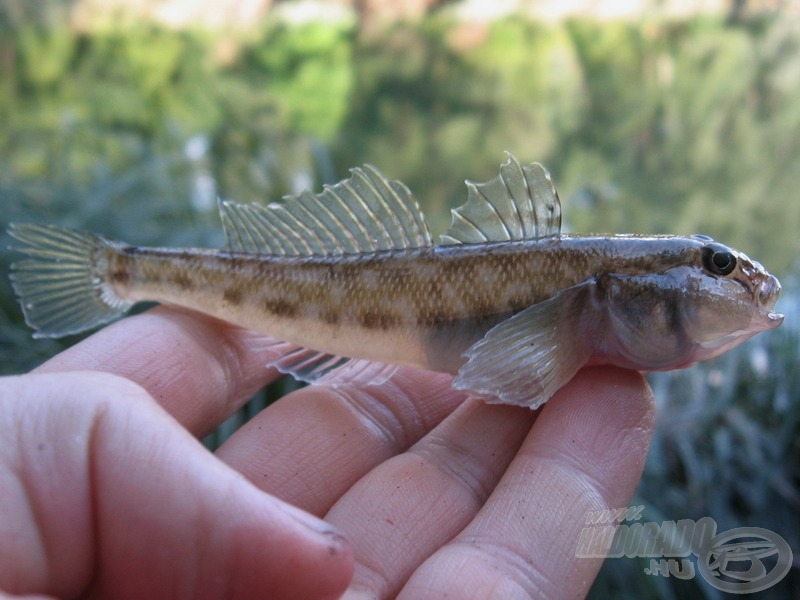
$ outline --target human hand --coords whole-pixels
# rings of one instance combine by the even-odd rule
[[[575,558],[578,537],[588,511],[626,506],[640,476],[653,427],[652,396],[640,375],[616,369],[585,369],[538,413],[516,407],[486,405],[451,389],[447,376],[402,368],[383,386],[310,387],[286,396],[254,417],[212,455],[197,442],[277,374],[263,366],[270,355],[253,335],[197,315],[159,308],[108,327],[26,375],[0,380],[0,589],[10,594],[40,594],[62,598],[312,598],[345,597],[472,598],[585,596],[602,561]]]

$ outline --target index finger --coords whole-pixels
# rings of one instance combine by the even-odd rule
[[[242,405],[259,389],[281,375],[266,366],[275,353],[264,342],[264,337],[201,314],[160,306],[141,314],[126,318],[103,329],[41,365],[33,372],[48,373],[82,370],[91,370],[112,373],[138,383],[187,429],[198,436],[209,432]]]

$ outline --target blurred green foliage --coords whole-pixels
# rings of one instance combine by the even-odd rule
[[[463,201],[463,190],[455,181],[492,177],[504,149],[543,161],[553,172],[562,194],[568,226],[580,232],[704,232],[754,255],[780,275],[793,269],[800,244],[794,233],[800,225],[800,205],[793,196],[800,183],[800,106],[795,92],[800,86],[800,22],[789,20],[729,26],[717,21],[621,23],[569,22],[560,27],[548,27],[518,19],[491,24],[482,41],[462,51],[454,50],[451,29],[433,27],[413,33],[401,27],[357,49],[357,84],[351,114],[333,150],[338,164],[347,165],[370,160],[408,182],[435,216]]]
[[[241,200],[275,198],[292,188],[299,174],[315,184],[315,145],[329,148],[338,174],[368,160],[416,190],[438,229],[445,228],[447,209],[463,201],[462,179],[492,177],[506,148],[524,159],[541,160],[551,168],[565,199],[567,223],[576,231],[706,232],[757,257],[779,275],[791,271],[799,251],[800,205],[792,196],[800,186],[800,101],[800,22],[790,19],[729,24],[707,18],[689,22],[597,23],[580,19],[552,27],[520,19],[497,21],[482,28],[433,19],[418,26],[396,25],[377,37],[361,38],[352,24],[269,24],[245,39],[199,31],[173,31],[143,24],[79,35],[63,26],[18,25],[0,39],[0,115],[7,131],[0,141],[0,173],[5,189],[23,190],[44,185],[54,191],[68,182],[78,190],[93,186],[102,176],[126,172],[146,157],[176,159],[187,139],[202,133],[210,142],[209,171],[221,195]]]
[[[339,179],[349,167],[368,161],[415,190],[437,232],[447,228],[447,209],[464,201],[463,179],[492,178],[507,149],[523,160],[541,160],[552,170],[565,205],[566,225],[578,232],[705,232],[752,255],[782,278],[797,270],[800,225],[800,21],[787,18],[729,23],[704,17],[689,21],[594,22],[580,19],[550,26],[515,17],[485,25],[454,23],[441,16],[363,36],[353,23],[288,25],[270,21],[248,36],[133,24],[86,33],[71,31],[62,18],[43,18],[23,2],[12,2],[0,19],[0,280],[0,373],[24,371],[75,340],[32,342],[8,286],[7,220],[40,221],[93,230],[139,244],[222,246],[214,202],[217,195],[241,201],[268,200]],[[797,306],[790,302],[785,326],[704,367],[652,379],[659,402],[659,429],[639,493],[648,520],[715,517],[722,529],[743,525],[771,527],[800,548],[798,353]],[[644,576],[634,560],[608,560],[594,591],[599,596],[668,598],[711,594],[710,586]],[[777,593],[800,588],[796,568]],[[767,371],[755,365],[766,355]]]

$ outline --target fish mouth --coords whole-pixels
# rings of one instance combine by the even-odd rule
[[[781,286],[777,278],[772,275],[768,275],[760,285],[757,294],[757,298],[759,309],[762,314],[766,312],[767,323],[770,329],[778,326],[784,321],[784,315],[772,310],[776,303],[780,294]]]

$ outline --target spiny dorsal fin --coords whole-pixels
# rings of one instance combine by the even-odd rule
[[[561,208],[557,192],[547,171],[541,164],[521,165],[513,155],[507,153],[508,158],[501,166],[499,175],[487,182],[477,184],[467,180],[468,198],[465,204],[452,211],[452,224],[450,229],[441,236],[441,244],[473,243],[540,239],[560,234]]]
[[[235,251],[291,256],[334,255],[420,247],[432,245],[431,236],[423,214],[413,195],[402,182],[388,180],[373,166],[351,169],[352,176],[333,186],[326,186],[319,195],[306,191],[281,203],[272,203],[266,206],[255,204],[239,204],[228,201],[220,201],[220,212],[230,248]]]

